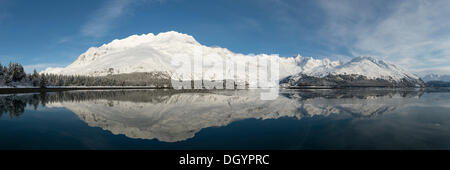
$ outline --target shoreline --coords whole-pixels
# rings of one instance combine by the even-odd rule
[[[145,86],[141,87],[130,87],[132,86],[124,87],[107,87],[103,86],[99,87],[95,87],[91,86],[92,87],[56,87],[40,88],[34,87],[36,88],[30,87],[8,87],[0,88],[0,94],[7,94],[28,93],[32,93],[55,92],[70,91],[85,90],[165,90],[169,90],[173,88],[167,87],[149,87]],[[425,89],[430,88],[434,89],[437,87],[396,87],[374,86],[341,86],[337,87],[331,86],[301,86],[299,87],[280,87],[279,89],[303,90],[326,89],[363,89],[367,88],[368,89],[372,88],[383,89]],[[192,90],[197,91],[212,90],[210,89],[183,89],[186,90]],[[227,89],[213,89],[216,90],[229,90]],[[246,90],[244,89],[232,89],[235,90]]]
[[[52,92],[70,91],[83,90],[124,90],[131,89],[129,90],[149,89],[147,90],[156,89],[170,89],[172,88],[164,87],[58,87],[38,88],[27,87],[23,88],[11,88],[7,87],[9,88],[0,88],[0,94],[4,94],[25,93],[31,93]]]
[[[375,88],[392,89],[420,89],[429,88],[427,87],[399,87],[381,86],[294,86],[292,87],[284,87],[282,88],[289,89],[347,89],[364,88]]]

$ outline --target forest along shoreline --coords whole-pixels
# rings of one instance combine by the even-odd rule
[[[72,91],[77,90],[131,90],[150,89],[148,90],[155,89],[172,89],[168,87],[58,87],[38,88],[40,87],[33,88],[29,87],[23,88],[18,88],[10,87],[12,88],[7,87],[9,88],[0,88],[0,94],[6,94],[27,93],[31,93],[52,92]]]
[[[117,75],[95,76],[67,75],[41,74],[34,70],[32,74],[26,73],[23,66],[21,64],[12,62],[4,66],[0,62],[0,94],[19,93],[51,92],[75,90],[103,90],[126,89],[170,89],[170,81],[167,76],[161,73],[133,73]]]
[[[0,62],[0,94],[31,93],[68,91],[77,90],[110,90],[143,89],[172,89],[170,75],[163,72],[150,72],[152,73],[141,72],[121,74],[115,75],[111,74],[103,76],[92,76],[70,75],[41,74],[34,70],[32,74],[26,73],[22,65],[18,63],[8,63],[10,65],[2,66]],[[369,85],[359,86],[352,85],[352,86],[339,85],[335,86],[314,85],[280,86],[280,88],[285,89],[336,89],[359,88],[392,88],[397,89],[403,87],[397,87]],[[440,87],[450,87],[450,82],[448,84],[428,82],[424,87],[431,87],[435,88]],[[183,91],[191,92],[194,91],[208,91],[208,89],[184,89]],[[194,87],[195,81],[191,81],[191,87]],[[225,84],[227,80],[224,80],[224,86]]]
[[[10,94],[31,93],[35,93],[58,92],[68,91],[89,90],[175,90],[170,87],[141,87],[137,86],[135,87],[58,87],[38,88],[40,87],[32,88],[0,88],[0,94]],[[432,89],[439,90],[437,89],[448,90],[446,87],[432,87],[410,88],[403,88],[381,87],[371,87],[367,86],[359,87],[318,87],[316,86],[312,87],[307,86],[303,87],[291,87],[293,88],[280,87],[280,89],[305,90],[310,90],[343,89],[394,89]],[[184,89],[176,91],[185,92],[202,92],[214,90],[214,91],[219,90],[250,90],[248,89]]]

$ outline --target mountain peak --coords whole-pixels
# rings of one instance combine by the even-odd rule
[[[153,39],[154,42],[163,43],[169,43],[167,44],[174,43],[184,43],[189,44],[200,45],[195,39],[193,36],[187,34],[181,33],[174,31],[169,31],[167,32],[163,32],[156,35]]]
[[[133,35],[123,39],[117,39],[100,47],[92,47],[84,53],[72,64],[64,68],[49,68],[42,73],[48,73],[68,75],[80,75],[99,76],[111,74],[117,74],[141,72],[163,72],[180,79],[187,80],[196,78],[200,78],[204,80],[215,79],[215,73],[224,72],[223,67],[199,66],[204,68],[199,73],[192,74],[188,71],[180,73],[172,63],[185,61],[187,57],[198,57],[195,49],[202,49],[203,63],[214,63],[221,59],[213,56],[225,56],[230,60],[242,67],[246,67],[246,63],[242,61],[255,61],[255,57],[274,57],[280,61],[279,79],[298,74],[303,74],[316,77],[324,77],[328,75],[363,75],[370,79],[392,79],[398,81],[406,77],[413,78],[417,77],[399,68],[392,64],[387,63],[374,57],[363,56],[357,57],[346,63],[338,61],[332,61],[328,59],[318,59],[310,57],[303,57],[300,55],[288,58],[272,55],[261,54],[257,55],[246,55],[232,52],[224,48],[210,47],[202,45],[195,40],[192,36],[174,31],[160,33],[156,35],[152,33],[139,35]],[[233,68],[226,68],[226,79],[234,79]],[[204,69],[212,75],[204,74]],[[254,62],[251,62],[247,64],[258,65]]]
[[[392,68],[398,69],[395,65],[387,63],[386,62],[375,57],[369,56],[360,56],[352,59],[349,63],[360,63],[366,61],[369,63],[372,63],[378,66],[378,67],[387,68],[389,69]]]
[[[154,47],[162,48],[179,47],[187,45],[201,45],[192,36],[174,31],[169,31],[167,32],[163,32],[156,35],[152,33],[145,34],[139,35],[132,35],[127,37],[123,39],[116,39],[109,43],[103,45],[99,47],[92,47],[88,49],[85,53],[81,54],[75,62],[67,67],[78,67],[85,66],[93,62],[111,54],[122,52],[131,49],[139,49],[156,48]],[[49,70],[55,70],[54,68]],[[62,69],[56,69],[58,71]]]
[[[159,43],[157,44],[178,43],[199,44],[192,36],[174,31],[170,31],[166,32],[163,32],[156,35],[152,33],[139,35],[132,35],[126,38],[122,39],[116,39],[111,42],[112,43],[105,44],[101,47],[99,48],[127,48],[134,47],[145,44],[152,44]]]
[[[370,61],[376,63],[377,63],[382,60],[380,60],[375,57],[369,56],[359,56],[354,58],[349,62],[360,62],[365,60]]]

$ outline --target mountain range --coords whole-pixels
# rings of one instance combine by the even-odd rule
[[[157,72],[160,78],[187,80],[215,80],[220,73],[224,73],[224,80],[248,81],[248,75],[236,75],[233,68],[214,67],[221,56],[227,66],[232,65],[243,68],[252,66],[256,68],[262,66],[255,62],[257,58],[275,60],[279,62],[279,82],[284,86],[292,87],[303,86],[377,86],[400,87],[423,87],[424,83],[419,77],[397,66],[375,58],[363,56],[355,58],[348,62],[334,61],[327,59],[316,59],[299,55],[292,57],[282,57],[272,54],[247,55],[233,52],[227,49],[219,47],[209,47],[201,44],[189,35],[172,31],[166,33],[135,35],[120,40],[116,40],[98,47],[92,47],[78,57],[76,61],[64,68],[49,68],[41,72],[49,74],[76,75],[100,76],[141,72]],[[184,63],[192,57],[202,57],[202,63],[200,71],[191,71],[180,72],[174,63]]]
[[[434,74],[430,74],[425,76],[422,78],[425,82],[435,81],[450,82],[450,75],[442,75]]]

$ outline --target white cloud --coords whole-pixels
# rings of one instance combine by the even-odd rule
[[[47,63],[39,63],[41,64],[25,65],[23,66],[26,73],[32,73],[35,68],[38,72],[47,68],[52,67],[61,67],[66,65],[67,64],[63,64]]]
[[[100,37],[105,35],[117,21],[121,17],[125,14],[134,1],[128,0],[111,0],[104,4],[96,11],[94,13],[87,22],[83,25],[81,29],[81,33],[86,36],[95,37]]]
[[[301,38],[309,38],[313,41],[317,41],[330,49],[323,50],[323,55],[330,55],[343,53],[355,56],[364,55],[370,55],[380,57],[417,73],[422,72],[434,72],[450,74],[450,27],[450,22],[446,22],[450,14],[450,1],[444,0],[401,0],[397,1],[387,0],[325,0],[309,1],[319,9],[313,12],[304,8],[312,8],[309,4],[305,6],[305,1],[269,0],[265,1],[255,1],[257,5],[268,7],[267,11],[282,24],[280,28],[293,32],[303,29],[308,31],[300,34]],[[130,12],[133,8],[136,1],[118,0],[112,0],[95,11],[87,23],[82,26],[81,34],[91,37],[101,37],[117,24],[119,19]],[[242,29],[257,29],[265,26],[250,18],[242,18],[243,25]],[[316,24],[313,30],[308,29],[310,23]],[[61,42],[67,41],[63,38]]]
[[[101,6],[91,15],[89,19],[81,28],[81,32],[84,36],[95,37],[101,37],[108,33],[115,26],[120,23],[119,20],[123,17],[132,13],[134,9],[137,5],[141,5],[147,2],[153,2],[162,3],[167,0],[109,0]]]
[[[352,1],[320,1],[320,6],[327,14],[327,21],[323,31],[324,36],[332,39],[328,42],[332,45],[340,45],[346,47],[354,56],[363,55],[368,55],[381,56],[385,59],[402,66],[412,71],[423,72],[435,72],[444,73],[450,70],[450,22],[448,22],[448,16],[450,16],[450,1],[442,0],[438,0],[428,1],[424,0],[392,1],[385,1],[381,2],[377,1]]]

